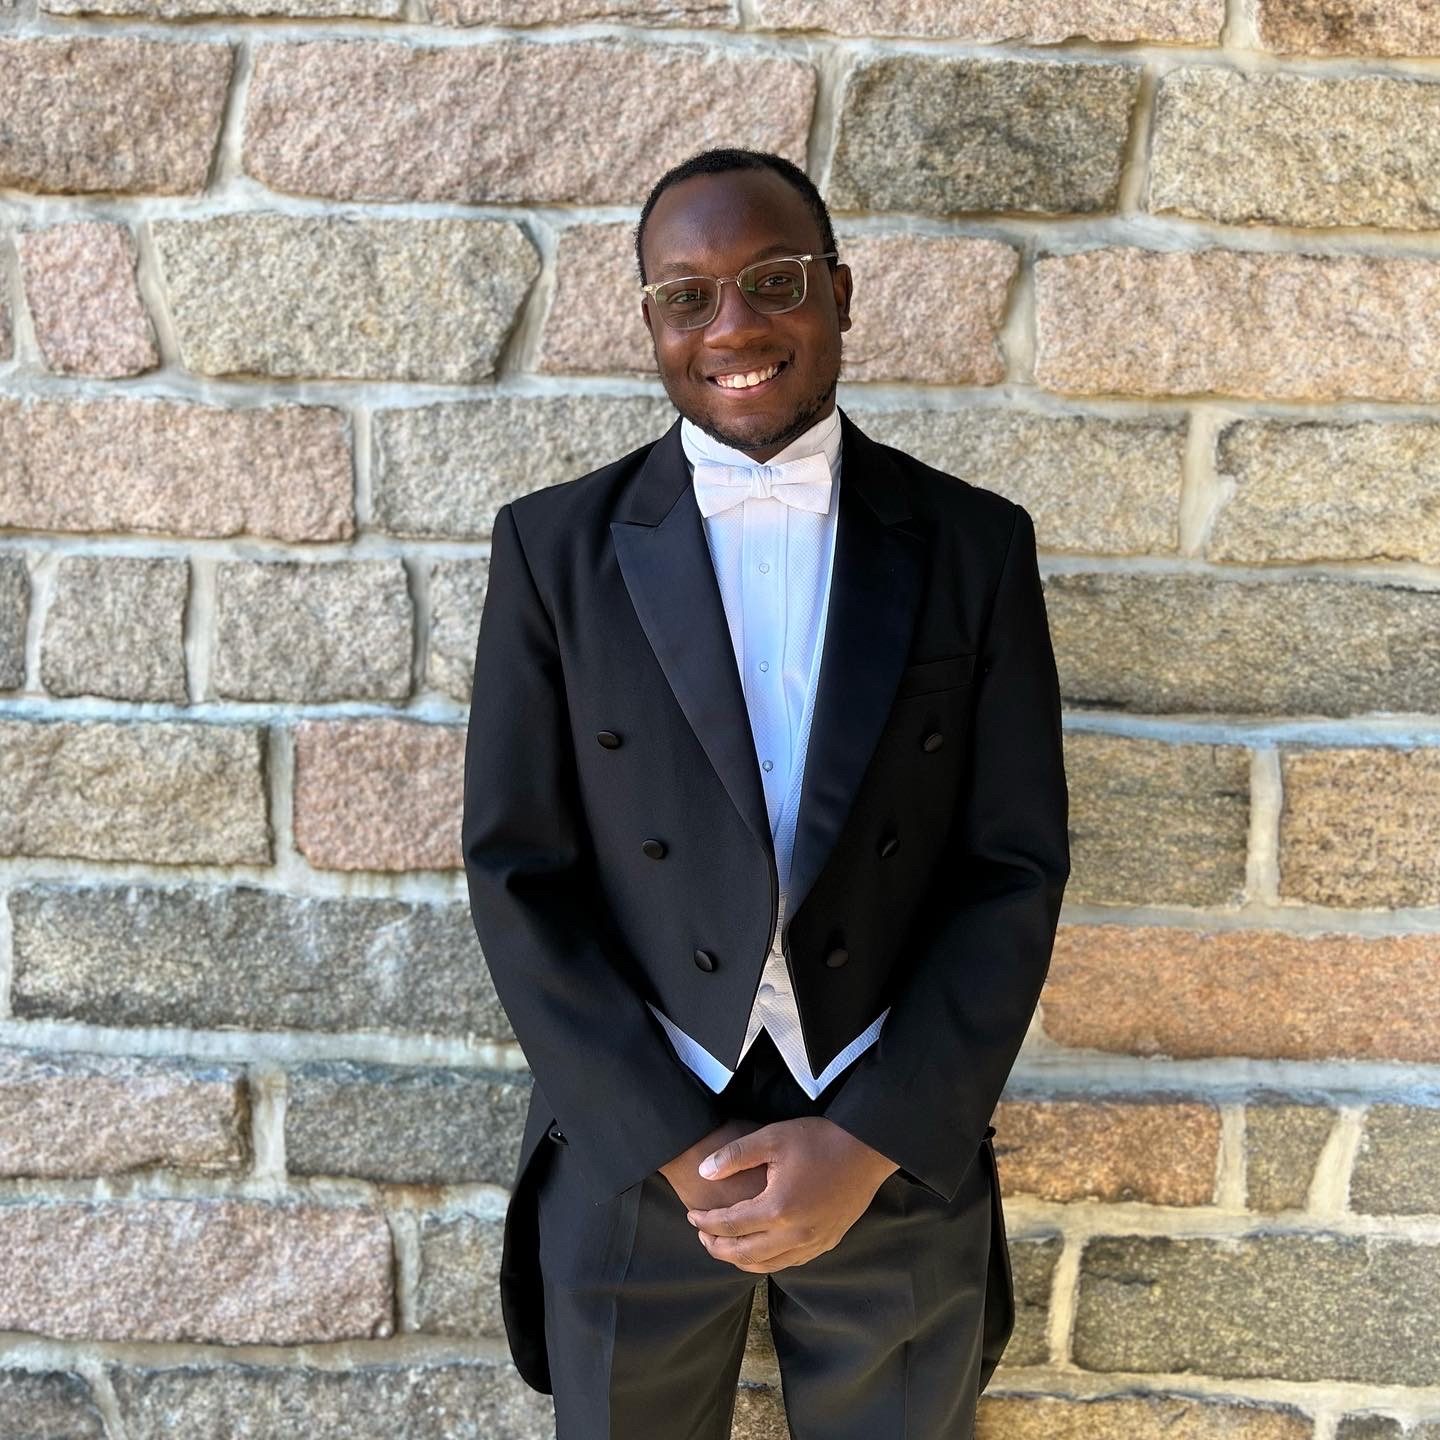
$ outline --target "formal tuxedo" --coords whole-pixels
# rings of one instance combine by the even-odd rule
[[[885,1010],[833,1056],[819,1076],[812,1072],[805,1046],[804,1027],[780,941],[787,913],[801,785],[814,710],[835,549],[839,491],[843,477],[840,411],[834,407],[762,464],[682,418],[680,432],[739,671],[772,832],[780,905],[741,1052],[742,1061],[762,1030],[771,1037],[794,1083],[812,1099],[878,1036]],[[718,1093],[733,1079],[735,1073],[651,1003],[683,1063]]]
[[[580,478],[530,493],[502,506],[495,521],[466,747],[462,846],[472,914],[491,977],[535,1078],[505,1228],[500,1290],[512,1355],[528,1384],[551,1390],[534,1193],[546,1160],[563,1150],[567,1186],[593,1209],[629,1200],[657,1185],[656,1170],[735,1113],[678,1055],[661,1014],[728,1070],[737,1070],[773,936],[784,959],[813,1076],[883,1015],[874,1040],[819,1093],[816,1110],[901,1166],[876,1199],[905,1213],[968,1203],[978,1173],[989,1177],[983,1385],[1012,1329],[1014,1309],[989,1122],[1045,981],[1069,863],[1059,692],[1027,512],[867,437],[842,410],[838,505],[819,669],[795,823],[783,925],[771,821],[732,640],[676,421],[660,439]]]

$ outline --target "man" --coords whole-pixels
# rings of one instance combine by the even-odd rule
[[[467,743],[462,845],[474,921],[497,990],[535,1079],[506,1226],[500,1288],[512,1353],[525,1380],[554,1396],[559,1440],[723,1440],[729,1433],[755,1278],[764,1274],[789,1426],[803,1440],[958,1440],[971,1435],[977,1399],[1013,1327],[1014,1305],[989,1120],[1032,1016],[1048,966],[1069,863],[1059,698],[1029,516],[1020,507],[869,439],[834,403],[852,290],[822,199],[802,170],[769,153],[705,151],[660,178],[636,229],[642,308],[663,385],[681,417],[660,439],[578,479],[524,495],[497,512]]]

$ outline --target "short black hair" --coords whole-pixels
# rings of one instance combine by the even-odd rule
[[[671,186],[694,175],[723,173],[732,171],[769,169],[777,173],[798,191],[816,222],[822,236],[822,251],[838,251],[829,211],[818,190],[805,171],[786,158],[775,153],[736,148],[712,148],[695,154],[664,173],[650,191],[634,233],[635,257],[641,284],[646,283],[642,249],[643,236],[648,219],[660,195]],[[838,263],[838,256],[828,261],[832,271]]]

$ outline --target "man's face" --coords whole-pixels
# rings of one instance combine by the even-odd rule
[[[714,438],[764,463],[833,409],[841,358],[840,332],[850,328],[851,273],[846,265],[816,259],[807,265],[807,297],[799,307],[773,316],[754,311],[733,282],[721,286],[718,312],[706,327],[673,330],[642,297],[641,304],[663,386],[678,412]],[[692,275],[733,276],[756,259],[821,252],[825,249],[817,224],[799,193],[776,172],[744,170],[691,177],[664,190],[647,222],[642,245],[647,282]],[[764,369],[774,362],[784,362],[777,376],[754,389],[726,390],[713,377]]]

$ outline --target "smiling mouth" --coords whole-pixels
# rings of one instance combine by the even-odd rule
[[[767,390],[781,377],[789,363],[782,360],[775,365],[764,367],[759,370],[742,374],[726,375],[720,378],[707,376],[707,383],[727,393],[737,395],[755,395]]]

